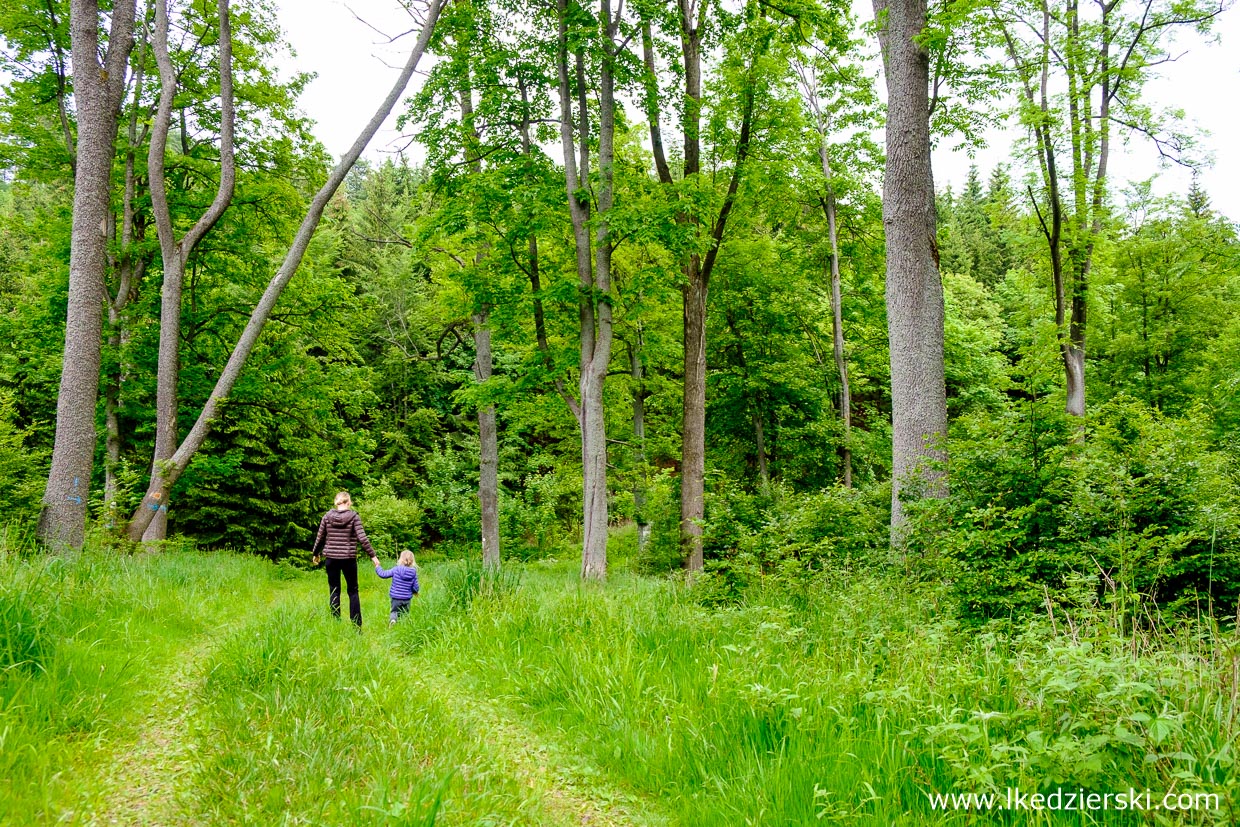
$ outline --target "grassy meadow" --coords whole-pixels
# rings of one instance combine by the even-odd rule
[[[0,554],[0,777],[0,822],[7,824],[517,825],[1052,824],[1236,824],[1239,799],[1234,762],[1240,650],[1234,630],[1198,623],[1138,626],[1100,608],[983,629],[961,625],[931,587],[859,575],[756,588],[739,601],[713,602],[711,589],[617,571],[604,586],[579,582],[574,561],[511,565],[495,580],[460,562],[422,560],[423,595],[397,627],[387,628],[386,584],[362,569],[364,630],[327,617],[324,575],[241,555],[176,550],[131,556],[90,549],[74,559]],[[937,809],[932,794],[1003,793],[1010,787],[1027,793],[1148,791],[1215,795],[1217,805],[1191,810],[1037,811]]]

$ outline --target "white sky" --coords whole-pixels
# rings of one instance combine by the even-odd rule
[[[343,154],[391,86],[412,42],[412,35],[390,44],[385,36],[405,32],[413,23],[396,0],[278,0],[280,20],[297,55],[290,69],[316,72],[318,76],[309,86],[302,98],[302,108],[317,124],[315,132],[335,158]],[[1240,222],[1240,94],[1240,8],[1231,8],[1216,21],[1215,32],[1221,42],[1208,43],[1190,32],[1179,35],[1175,51],[1185,53],[1148,86],[1147,100],[1158,105],[1179,107],[1202,132],[1201,146],[1213,160],[1213,166],[1201,176],[1215,209]],[[1137,136],[1116,151],[1110,168],[1116,193],[1126,181],[1141,180],[1157,175],[1156,192],[1187,192],[1190,175],[1180,168],[1160,167],[1157,151],[1148,140]],[[1011,133],[998,132],[972,162],[966,154],[937,149],[934,159],[936,186],[961,186],[971,163],[977,163],[984,178],[997,163],[1011,161]],[[368,147],[367,157],[380,158],[409,144],[396,132],[393,118]]]

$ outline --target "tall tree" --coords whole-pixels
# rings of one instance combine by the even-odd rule
[[[1177,27],[1192,26],[1205,32],[1226,4],[1217,0],[1096,0],[1082,11],[1080,0],[1014,0],[1003,5],[1000,20],[1006,50],[1020,84],[1022,120],[1032,134],[1040,178],[1040,194],[1030,191],[1050,259],[1061,360],[1064,368],[1067,414],[1083,417],[1086,406],[1085,378],[1088,295],[1096,248],[1106,221],[1112,129],[1116,126],[1151,137],[1164,157],[1180,161],[1191,140],[1173,129],[1169,118],[1145,105],[1140,94],[1152,67],[1171,60],[1167,42]],[[1062,83],[1062,92],[1055,94],[1055,84]]]
[[[938,268],[935,207],[930,149],[930,59],[922,37],[927,25],[926,0],[874,1],[888,94],[885,172],[883,186],[883,221],[886,240],[886,295],[890,352],[892,407],[892,541],[899,543],[898,530],[904,519],[903,500],[911,496],[942,496],[946,495],[945,448],[947,417],[944,359],[944,296]]]
[[[169,205],[165,166],[174,102],[177,92],[177,73],[170,56],[168,40],[170,19],[167,0],[156,0],[155,23],[152,42],[161,85],[159,104],[153,123],[148,161],[151,204],[160,244],[163,275],[161,294],[160,327],[157,376],[156,433],[151,475],[156,476],[159,467],[171,458],[177,447],[178,391],[180,368],[182,295],[187,262],[196,247],[223,215],[231,202],[236,182],[232,61],[232,41],[229,0],[217,0],[220,104],[220,170],[217,191],[212,202],[184,235],[177,237]],[[163,540],[166,534],[168,502],[161,501],[142,538],[146,541]]]
[[[598,148],[599,184],[593,250],[590,237],[591,209],[589,198],[589,149],[591,134],[587,101],[586,54],[581,31],[574,31],[575,48],[570,48],[570,22],[575,23],[581,9],[567,0],[557,0],[557,57],[561,139],[567,197],[573,230],[576,268],[579,282],[580,342],[579,401],[575,411],[580,427],[583,483],[582,576],[588,579],[605,579],[608,512],[606,476],[607,454],[603,391],[610,360],[613,337],[611,278],[613,241],[609,225],[614,196],[616,39],[622,6],[613,17],[609,0],[600,0],[599,110]],[[570,55],[574,77],[570,78]]]
[[[120,107],[124,95],[128,61],[134,42],[135,0],[120,0],[113,5],[107,30],[102,30],[98,0],[72,0],[70,11],[74,100],[77,128],[69,292],[62,374],[57,404],[56,436],[38,529],[40,539],[54,546],[80,547],[84,539],[86,514],[96,441],[95,416],[101,361],[103,308],[112,169]]]
[[[132,541],[140,540],[161,505],[167,502],[168,493],[206,439],[220,413],[220,408],[230,394],[283,291],[296,272],[327,205],[364,149],[400,98],[426,48],[443,5],[442,0],[429,0],[420,21],[421,31],[398,78],[382,103],[313,198],[284,260],[251,313],[248,321],[216,383],[192,427],[168,460],[153,468],[147,489],[141,503],[129,520],[128,535]]]

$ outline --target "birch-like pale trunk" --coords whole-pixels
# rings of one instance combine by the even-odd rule
[[[167,498],[167,494],[205,441],[220,413],[220,408],[231,392],[280,296],[298,268],[325,208],[358,158],[402,95],[428,44],[443,4],[441,0],[430,0],[426,8],[422,31],[392,89],[312,200],[283,262],[263,293],[195,423],[170,458],[155,468],[145,496],[130,520],[128,533],[131,539],[141,538],[154,515]]]
[[[841,390],[839,402],[843,435],[843,443],[840,450],[841,456],[842,482],[847,489],[852,487],[851,424],[851,393],[842,317],[842,300],[837,207],[829,149],[829,133],[831,121],[818,96],[818,76],[814,69],[798,63],[796,67],[805,101],[813,115],[818,136],[818,151],[825,189],[821,202],[828,227],[829,257],[828,271],[832,312],[833,356]]]
[[[590,134],[585,94],[584,55],[580,49],[574,55],[577,92],[576,120],[573,113],[573,91],[570,83],[567,17],[567,0],[558,0],[558,31],[557,54],[561,116],[561,137],[565,166],[565,178],[581,295],[579,301],[580,323],[579,396],[578,420],[582,443],[583,502],[582,578],[600,580],[605,578],[608,520],[606,442],[603,391],[612,346],[613,330],[610,288],[612,242],[608,222],[613,199],[615,108],[613,67],[617,21],[612,16],[609,0],[600,0],[600,23],[604,37],[599,83],[599,189],[593,257],[589,230],[590,210],[587,190]]]
[[[37,531],[39,539],[52,548],[79,548],[83,544],[96,440],[95,413],[98,396],[102,346],[103,298],[106,293],[107,244],[112,170],[121,102],[124,96],[126,69],[134,41],[135,0],[118,0],[113,4],[106,52],[100,61],[100,10],[97,0],[73,0],[70,7],[70,20],[74,99],[78,130],[75,152],[73,209],[66,328],[52,458]]]
[[[828,234],[830,249],[830,289],[832,313],[833,345],[833,356],[840,383],[840,410],[843,432],[843,444],[841,449],[842,481],[845,488],[852,488],[851,421],[851,393],[842,317],[842,300],[836,202],[830,175],[830,169],[825,140],[820,149],[824,174],[827,178],[826,193],[824,204],[828,225]]]
[[[927,23],[927,0],[874,1],[875,17],[884,23],[880,33],[888,95],[886,138],[886,164],[883,188],[883,219],[886,242],[886,289],[891,369],[893,448],[892,493],[892,543],[899,546],[905,499],[910,496],[942,497],[947,493],[945,440],[948,433],[944,365],[944,298],[939,272],[929,130],[929,54],[920,40]]]
[[[178,76],[169,54],[168,41],[170,22],[167,0],[156,0],[152,43],[160,80],[159,105],[153,122],[148,157],[151,205],[160,245],[163,272],[161,299],[156,398],[156,429],[151,478],[156,478],[160,467],[171,459],[178,445],[177,419],[179,393],[181,322],[183,287],[187,262],[193,251],[224,214],[231,202],[235,189],[234,106],[232,82],[232,48],[229,0],[218,0],[220,102],[221,106],[220,178],[214,199],[188,232],[178,240],[172,220],[165,173],[167,147]],[[161,541],[166,537],[169,502],[165,491],[141,538],[145,542]]]

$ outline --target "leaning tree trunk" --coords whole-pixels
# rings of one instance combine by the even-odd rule
[[[128,536],[135,541],[140,539],[170,490],[207,438],[253,349],[280,296],[298,268],[325,208],[362,152],[401,96],[430,40],[442,6],[442,0],[431,0],[427,7],[421,32],[399,77],[383,102],[312,200],[283,262],[263,293],[195,423],[170,459],[154,468],[146,494],[129,521]]]
[[[106,287],[107,245],[112,167],[128,57],[134,42],[135,0],[120,0],[113,4],[106,54],[101,65],[98,0],[73,0],[70,13],[74,94],[78,128],[65,341],[52,458],[37,531],[39,538],[53,548],[82,547],[96,440],[95,417],[101,363],[103,303]]]
[[[939,271],[929,133],[929,54],[920,40],[927,24],[927,0],[907,0],[888,4],[885,0],[874,0],[876,17],[886,22],[880,33],[888,92],[887,153],[883,192],[883,218],[886,241],[886,298],[888,317],[893,414],[892,542],[897,544],[904,517],[904,501],[913,496],[946,496],[945,445],[947,422],[943,345],[944,303]]]

